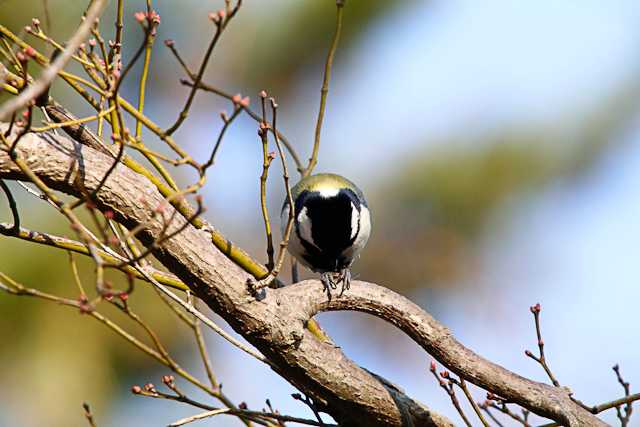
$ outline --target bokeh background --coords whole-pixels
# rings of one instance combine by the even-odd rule
[[[535,334],[529,306],[540,301],[547,356],[561,384],[570,386],[584,402],[597,403],[622,396],[610,367],[618,362],[631,386],[640,385],[640,346],[638,269],[640,148],[640,3],[632,0],[530,1],[485,0],[416,1],[348,0],[345,15],[345,32],[335,60],[318,169],[346,175],[362,187],[372,207],[374,227],[370,243],[355,267],[358,277],[385,285],[411,298],[448,326],[463,343],[488,358],[525,376],[545,381],[544,372],[522,352],[527,348],[535,350]],[[100,427],[165,425],[197,410],[169,402],[131,396],[130,385],[156,382],[167,371],[92,320],[69,309],[36,300],[0,295],[0,426],[85,426],[80,403],[90,401]],[[229,91],[250,95],[254,106],[258,90],[265,89],[280,102],[279,126],[306,159],[311,149],[324,60],[335,22],[333,1],[247,1],[215,52],[205,80]],[[243,116],[230,130],[204,192],[209,220],[258,259],[265,259],[258,193],[262,154],[254,122]],[[392,327],[365,315],[332,313],[318,319],[352,359],[403,387],[408,393],[460,423],[453,407],[428,372],[429,356]],[[213,30],[206,13],[222,7],[223,1],[165,0],[154,3],[162,18],[149,85],[147,114],[166,127],[175,119],[188,90],[178,82],[184,73],[160,41],[171,38],[194,69],[198,64]],[[206,331],[215,370],[231,399],[262,409],[266,397],[285,414],[312,415],[289,395],[296,390],[266,368]],[[0,237],[0,269],[26,285],[71,296],[75,295],[65,253]],[[181,363],[202,374],[193,342],[146,286],[140,285],[130,301],[159,331]],[[189,120],[175,138],[199,160],[207,157],[221,124],[217,113],[230,107],[228,102],[201,92]],[[69,234],[68,226],[48,206],[13,186],[22,208],[24,226],[38,230]],[[48,0],[53,35],[62,41],[73,32],[86,1]],[[42,0],[1,0],[0,21],[17,32],[35,16],[45,21]],[[144,9],[144,1],[128,1],[125,59],[130,58],[142,35],[132,13]],[[75,95],[58,83],[52,92],[81,116],[92,113]],[[269,190],[273,217],[284,196],[278,166],[274,161]],[[101,21],[104,34],[112,34],[114,1]],[[220,417],[198,425],[239,425],[238,420]],[[135,102],[137,74],[122,89]],[[91,284],[91,264],[81,264],[84,279]],[[1,199],[0,220],[9,220],[6,202]],[[615,411],[603,416],[614,423]]]

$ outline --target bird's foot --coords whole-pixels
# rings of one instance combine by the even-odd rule
[[[340,297],[342,296],[345,290],[349,290],[350,289],[351,279],[351,273],[349,268],[345,268],[341,270],[339,282],[342,282],[342,287],[339,296]]]
[[[334,279],[334,273],[332,272],[326,272],[321,274],[321,282],[323,283],[324,289],[327,293],[327,294],[329,301],[330,301],[332,297],[331,290],[337,288],[337,283]]]
[[[321,282],[323,283],[324,289],[327,293],[329,299],[330,301],[332,297],[331,290],[337,289],[337,286],[340,282],[342,285],[340,293],[338,296],[341,297],[346,290],[350,289],[351,279],[351,273],[349,268],[345,268],[338,272],[328,272],[322,273],[321,278]]]

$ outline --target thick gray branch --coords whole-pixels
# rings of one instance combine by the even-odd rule
[[[163,244],[154,254],[168,269],[189,285],[200,298],[273,362],[276,372],[321,404],[341,425],[384,426],[451,426],[451,422],[427,409],[396,388],[359,367],[334,346],[317,340],[303,325],[318,311],[335,310],[354,310],[370,313],[397,325],[433,356],[454,372],[491,392],[512,400],[537,413],[569,426],[600,426],[605,424],[573,403],[565,391],[528,380],[506,370],[482,358],[464,347],[453,338],[447,329],[410,301],[381,286],[356,281],[344,297],[327,302],[319,282],[310,281],[277,290],[268,290],[266,299],[258,301],[248,293],[246,283],[251,277],[228,259],[212,245],[206,232],[189,227],[184,232]],[[113,161],[111,157],[62,137],[52,135],[38,136],[28,134],[19,141],[18,155],[27,161],[31,169],[52,188],[77,196],[96,187]],[[130,228],[142,223],[146,224],[140,238],[148,246],[160,233],[163,224],[151,219],[151,211],[140,201],[142,197],[151,208],[164,200],[147,179],[120,165],[97,194],[98,208],[113,210],[118,221]],[[5,152],[0,152],[0,178],[25,179]]]

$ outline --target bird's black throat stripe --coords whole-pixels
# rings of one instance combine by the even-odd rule
[[[305,191],[299,195],[295,203],[296,223],[296,232],[306,251],[305,258],[312,266],[314,270],[321,272],[338,271],[351,265],[353,259],[347,257],[342,253],[353,244],[359,232],[360,226],[360,220],[356,225],[356,233],[352,229],[353,206],[359,213],[361,209],[361,203],[356,194],[349,189],[341,189],[335,196],[323,197],[319,192]],[[303,208],[307,208],[305,212],[311,223],[311,233],[313,242],[309,242],[303,238],[300,232],[300,224],[296,221]]]

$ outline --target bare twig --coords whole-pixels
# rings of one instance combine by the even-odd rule
[[[223,126],[219,134],[213,150],[208,161],[202,165],[201,170],[201,174],[204,174],[208,168],[214,164],[216,155],[220,147],[226,131],[231,124],[243,109],[239,104],[234,104],[234,110],[231,117],[226,117],[223,112],[221,115],[224,122]]]
[[[200,420],[208,418],[225,413],[229,412],[230,408],[221,408],[212,410],[191,416],[183,418],[172,423],[167,426],[169,427],[177,427],[181,426]]]
[[[84,402],[83,404],[84,414],[86,419],[90,426],[91,427],[96,427],[96,424],[90,407],[88,403]]]
[[[433,375],[440,386],[446,392],[450,398],[453,405],[461,417],[466,426],[471,427],[472,425],[462,409],[455,393],[454,384],[451,380],[450,375],[448,371],[442,371],[439,375],[436,371],[436,365],[434,361],[432,361],[430,367],[430,371]]]
[[[235,7],[227,13],[218,12],[217,19],[213,19],[216,26],[216,30],[202,61],[192,88],[186,102],[175,123],[164,132],[168,135],[172,135],[177,130],[187,117],[191,106],[198,88],[198,83],[201,81],[210,59],[212,52],[224,30],[228,24],[238,11],[242,4],[242,0],[237,0]]]
[[[268,260],[266,266],[270,273],[274,267],[274,254],[273,237],[267,203],[267,197],[266,190],[267,186],[268,172],[272,162],[275,157],[275,153],[270,153],[268,147],[268,133],[269,125],[266,118],[265,105],[266,92],[262,91],[260,95],[262,108],[262,121],[258,130],[258,134],[261,140],[262,152],[263,156],[262,173],[260,177],[260,202],[262,215],[264,223],[267,242],[267,247],[266,251]]]
[[[342,19],[345,0],[336,0],[337,11],[336,16],[336,28],[330,49],[327,56],[324,71],[323,83],[321,89],[320,105],[316,125],[314,143],[312,153],[307,166],[303,174],[305,176],[310,175],[317,163],[320,145],[321,130],[323,122],[326,105],[329,84],[334,56],[336,51],[342,28]]]
[[[305,169],[296,150],[288,139],[279,131],[275,131],[278,137],[287,150],[287,151],[291,156],[296,166],[297,171],[302,175]],[[197,86],[202,90],[213,93],[227,99],[232,100],[235,95],[230,94],[203,82],[200,82]],[[261,116],[247,106],[243,109],[252,119],[259,123],[261,122]],[[179,81],[184,85],[193,87],[194,83],[192,81],[184,80]],[[271,129],[272,133],[273,129]]]
[[[280,246],[277,261],[273,265],[272,254],[270,256],[270,262],[272,266],[267,277],[257,284],[251,283],[250,289],[254,292],[265,287],[271,286],[274,281],[277,277],[282,268],[286,254],[286,250],[292,229],[295,216],[293,199],[289,182],[289,177],[285,154],[278,138],[277,125],[277,110],[278,106],[273,98],[269,98],[272,109],[273,133],[283,169],[283,177],[284,185],[287,197],[287,203],[289,207],[289,214]],[[268,125],[266,123],[261,127],[263,142],[263,147],[265,166],[263,173],[266,183],[266,170],[271,162],[266,156],[266,143]],[[268,216],[266,213],[266,206],[263,195],[263,214],[265,218],[265,225],[267,229],[267,234],[270,247],[273,251],[271,240],[270,227],[268,223]]]
[[[633,410],[632,405],[633,400],[629,400],[626,404],[624,408],[624,415],[621,409],[621,405],[615,406],[616,408],[617,415],[621,423],[621,427],[626,427],[629,423],[630,418]],[[616,375],[619,384],[623,387],[626,399],[630,398],[630,383],[625,381],[620,373],[620,369],[618,363],[612,368]]]
[[[492,408],[497,410],[507,415],[515,421],[522,425],[524,427],[531,427],[526,418],[515,413],[509,409],[506,403],[502,402],[496,402],[488,400],[482,405],[484,406]]]
[[[525,350],[525,355],[534,360],[542,366],[550,380],[551,380],[554,386],[560,387],[560,384],[553,374],[551,370],[545,357],[544,350],[544,342],[541,334],[540,321],[540,317],[541,307],[539,303],[535,305],[530,307],[530,310],[534,316],[536,330],[538,349],[539,347],[539,355],[537,358],[530,350]]]
[[[480,404],[478,404],[479,406],[495,424],[499,427],[504,427],[502,423],[492,414],[488,405]]]
[[[151,55],[156,33],[154,28],[151,32],[150,30],[145,38],[145,55],[144,59],[143,70],[140,77],[138,97],[138,111],[142,114],[144,111],[147,77],[149,72],[151,60]],[[140,141],[142,137],[142,123],[140,120],[136,120],[136,126],[135,137],[137,141]],[[147,0],[147,18],[150,26],[153,25],[153,19],[152,14],[151,1]]]
[[[299,393],[295,393],[291,396],[296,400],[300,401],[304,404],[311,409],[321,426],[325,426],[326,425],[323,421],[317,406],[310,397],[306,396],[307,395],[303,396]],[[266,402],[269,403],[269,401]]]
[[[7,198],[9,205],[13,218],[13,224],[9,227],[7,227],[0,223],[0,232],[3,234],[15,234],[19,233],[20,227],[20,218],[16,202],[9,188],[2,178],[0,178],[0,186],[4,193]]]
[[[247,417],[252,420],[263,423],[266,421],[273,420],[288,422],[293,422],[308,425],[321,427],[324,426],[317,421],[274,413],[228,408],[224,410],[196,401],[184,395],[174,395],[161,392],[150,384],[142,388],[136,385],[132,389],[133,393],[142,396],[176,401],[184,403],[207,410],[210,415],[202,415],[202,418],[198,418],[188,421],[191,417],[174,422],[171,426],[178,425],[182,425],[196,420],[222,414],[226,414]],[[327,427],[338,427],[334,424],[323,424]],[[214,411],[221,411],[214,414],[210,414]],[[176,424],[181,421],[183,424]]]
[[[20,228],[19,233],[11,236],[27,241],[73,252],[88,256],[92,256],[86,246],[82,243],[71,239],[37,231]],[[163,272],[153,268],[148,268],[147,273],[161,284],[183,291],[189,289],[185,284],[172,274]],[[127,260],[113,252],[112,253],[98,248],[97,252],[104,261],[111,264],[120,263]],[[127,265],[123,267],[123,272],[134,274],[138,279],[147,280],[143,275],[136,271],[133,267]],[[0,234],[3,229],[10,228],[8,225],[0,223]]]
[[[485,427],[489,427],[489,424],[482,414],[480,407],[479,407],[468,389],[466,381],[462,378],[459,379],[461,380],[457,380],[451,376],[450,380],[459,387],[460,387],[473,409],[477,416],[481,422]]]

